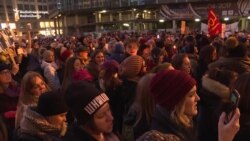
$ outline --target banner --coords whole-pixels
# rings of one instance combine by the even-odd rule
[[[222,24],[222,37],[228,37],[230,35],[234,34],[234,33],[239,31],[239,22],[235,22],[230,24],[225,25],[227,24]],[[208,33],[208,25],[204,23],[201,23],[201,31],[207,33]]]
[[[219,35],[222,31],[222,26],[214,11],[214,9],[210,7],[208,11],[208,31],[210,35],[210,36],[214,36]]]
[[[9,36],[11,36],[11,34],[9,35],[4,34],[7,32],[3,30],[1,30],[0,33],[0,52],[1,52],[5,50],[9,47],[13,45],[14,41],[13,40],[13,44]]]

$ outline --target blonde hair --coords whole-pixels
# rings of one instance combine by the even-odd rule
[[[185,96],[182,101],[177,104],[171,112],[170,117],[170,118],[178,124],[180,124],[186,127],[192,127],[192,119],[185,114],[184,112],[185,106],[184,107]]]
[[[136,126],[140,121],[143,117],[144,116],[145,116],[147,123],[150,124],[151,122],[152,116],[155,109],[155,105],[152,97],[150,91],[150,83],[152,79],[155,75],[156,74],[150,73],[148,74],[147,74],[140,79],[137,85],[136,93],[136,97],[134,102],[130,110],[135,110],[136,112],[136,120],[134,126]]]
[[[39,96],[37,96],[31,93],[31,90],[33,86],[35,76],[36,77],[40,78],[43,82],[44,82],[47,89],[47,90],[51,90],[50,89],[46,83],[45,83],[44,79],[39,73],[31,71],[30,71],[26,73],[23,78],[21,84],[21,93],[19,98],[19,102],[20,102],[26,105],[32,104],[36,104],[38,101]]]

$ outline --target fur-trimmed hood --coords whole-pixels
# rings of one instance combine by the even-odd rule
[[[202,87],[209,91],[209,92],[213,93],[223,99],[228,99],[230,94],[230,89],[228,87],[221,83],[208,77],[206,74],[204,77],[203,75],[202,82]]]
[[[59,137],[63,129],[61,129],[48,122],[45,117],[41,115],[35,111],[35,107],[29,107],[31,106],[24,108],[24,113],[23,118],[21,121],[20,125],[20,129],[21,133],[26,133],[32,135],[37,136],[44,139],[48,138],[51,136],[57,136]],[[66,122],[65,124],[65,129],[66,127]]]

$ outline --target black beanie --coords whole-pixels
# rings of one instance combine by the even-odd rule
[[[68,108],[65,101],[64,102],[63,95],[58,91],[50,91],[43,94],[39,97],[37,108],[37,112],[42,115],[46,117],[60,114],[64,113],[68,111]]]
[[[106,94],[102,92],[97,89],[91,84],[89,82],[83,81],[80,81],[70,84],[66,91],[65,95],[65,99],[68,106],[70,110],[76,118],[77,122],[83,125],[87,123],[92,117],[93,114],[107,102],[109,101],[109,99]]]

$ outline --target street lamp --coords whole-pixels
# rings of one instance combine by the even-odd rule
[[[164,19],[160,19],[159,22],[162,23],[164,22]]]
[[[224,17],[224,21],[229,21],[229,17]]]
[[[199,18],[195,18],[195,22],[200,22],[200,19]]]

